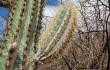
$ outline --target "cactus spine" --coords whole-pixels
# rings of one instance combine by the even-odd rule
[[[4,35],[3,44],[4,47],[8,47],[9,49],[9,56],[6,67],[6,70],[13,70],[18,69],[18,68],[23,70],[27,70],[28,60],[30,52],[28,51],[30,51],[30,47],[34,47],[35,43],[35,34],[37,37],[37,32],[39,32],[39,30],[41,23],[38,23],[41,21],[42,5],[44,2],[44,0],[17,0],[15,6],[13,10],[12,8],[12,11],[7,23]],[[22,60],[22,63],[19,68],[19,65],[21,62]]]
[[[74,30],[74,27],[76,23],[75,20],[76,22],[76,8],[71,4],[67,4],[69,3],[62,5],[62,6],[59,10],[57,15],[56,13],[56,15],[53,19],[51,23],[47,26],[47,28],[39,38],[38,45],[38,49],[36,55],[36,59],[39,60],[43,60],[51,56],[52,55],[58,55],[58,52],[62,52],[60,51],[63,50],[67,48],[68,44],[70,41],[69,39],[71,38],[73,30]]]

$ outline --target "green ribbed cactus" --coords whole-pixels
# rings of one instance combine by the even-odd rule
[[[74,8],[73,4],[69,4],[67,3],[63,5],[59,8],[59,10],[56,15],[52,20],[50,24],[48,25],[46,29],[43,33],[39,38],[37,48],[38,49],[36,55],[35,59],[38,60],[43,60],[53,55],[57,55],[56,56],[60,54],[62,54],[60,53],[64,51],[64,48],[65,50],[68,46],[68,42],[69,43],[72,36],[72,33],[74,29],[74,27],[76,24],[76,16],[77,12],[75,6]]]
[[[41,26],[41,22],[42,8],[44,1],[45,0],[16,0],[15,4],[12,6],[14,6],[12,10],[11,9],[11,13],[7,23],[4,35],[3,43],[3,47],[5,47],[9,48],[9,56],[6,67],[6,70],[13,70],[18,69],[18,68],[23,70],[27,70],[28,60],[30,52],[30,48],[34,47],[36,43],[36,41],[34,40],[36,40],[38,36],[37,35],[39,34]],[[19,66],[20,63],[20,68]]]
[[[13,5],[12,10],[11,8],[11,13],[7,23],[5,31],[2,46],[9,49],[9,55],[6,66],[6,70],[29,70],[27,69],[31,70],[27,67],[29,67],[30,62],[34,62],[32,60],[33,55],[34,57],[35,55],[34,59],[38,61],[39,60],[43,60],[53,55],[59,56],[57,55],[62,54],[68,46],[68,44],[72,41],[69,39],[71,39],[74,28],[76,24],[76,13],[77,15],[76,7],[73,6],[73,4],[67,3],[62,5],[59,9],[57,13],[54,17],[51,22],[47,27],[46,29],[38,39],[38,37],[40,32],[41,26],[41,22],[42,16],[41,18],[42,13],[42,9],[44,1],[45,0],[16,0]],[[36,61],[33,63],[35,64],[34,69],[36,69]],[[36,50],[37,48],[37,52],[35,52]],[[35,53],[32,53],[33,52]]]

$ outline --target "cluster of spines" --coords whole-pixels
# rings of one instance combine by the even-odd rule
[[[16,0],[0,0],[0,6],[2,6],[8,8],[10,11],[12,9],[13,5],[14,2],[15,4]]]
[[[50,23],[47,27],[47,28],[44,32],[40,37],[38,43],[38,49],[36,55],[37,58],[35,59],[39,60],[43,60],[47,58],[52,55],[58,55],[57,52],[63,50],[61,49],[65,50],[63,49],[67,48],[67,44],[71,41],[68,40],[71,38],[73,30],[74,30],[74,27],[76,23],[75,20],[76,22],[76,11],[75,7],[71,4],[64,4],[59,10],[57,15],[56,15],[52,21],[52,23]],[[64,12],[65,10],[65,14]],[[63,14],[63,18],[62,16]]]

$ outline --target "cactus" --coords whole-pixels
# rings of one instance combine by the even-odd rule
[[[15,69],[24,70],[28,70],[28,67],[31,56],[33,56],[35,53],[35,59],[38,60],[42,60],[46,59],[51,56],[54,55],[59,56],[59,54],[63,54],[64,51],[67,47],[68,49],[68,44],[72,41],[69,39],[71,39],[74,28],[76,24],[76,13],[77,15],[76,7],[73,6],[73,4],[67,3],[62,5],[59,9],[57,13],[54,17],[51,22],[47,27],[45,31],[44,31],[40,37],[38,37],[40,32],[41,26],[42,13],[43,9],[42,9],[44,1],[45,0],[17,0],[16,2],[15,0],[13,7],[12,7],[10,16],[8,20],[4,34],[3,43],[2,41],[2,46],[9,49],[8,59],[7,62],[6,66],[6,70],[17,70]],[[34,69],[36,69],[36,60],[34,63],[35,67]],[[37,48],[37,52],[35,52],[36,50]],[[32,53],[33,51],[34,53],[34,54]]]
[[[68,47],[68,43],[71,41],[69,40],[72,36],[72,33],[74,29],[74,27],[76,24],[76,13],[77,15],[76,11],[77,13],[75,6],[74,8],[73,4],[69,4],[67,3],[63,5],[59,8],[59,10],[56,15],[52,20],[50,24],[48,25],[46,29],[43,33],[39,38],[37,48],[38,49],[36,55],[35,59],[38,60],[43,60],[53,55],[57,55],[56,56],[62,53],[59,52],[63,52],[65,48],[66,49]]]
[[[41,23],[39,23],[41,20],[42,7],[44,0],[17,0],[15,5],[11,12],[10,16],[8,20],[8,22],[6,26],[5,33],[4,32],[3,46],[9,48],[9,56],[6,67],[6,70],[15,70],[16,67],[18,70],[18,66],[20,69],[24,70],[28,70],[26,69],[27,67],[26,68],[27,65],[27,61],[28,61],[27,59],[30,53],[29,50],[30,52],[30,47],[34,47],[35,43],[36,35],[37,37],[37,32],[39,32],[39,28],[41,28]],[[21,63],[20,68],[19,65],[20,61],[22,61],[22,65]]]

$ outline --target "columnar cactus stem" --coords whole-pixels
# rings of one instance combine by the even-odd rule
[[[56,55],[54,54],[59,55],[56,53],[61,52],[62,48],[64,50],[66,47],[67,49],[67,46],[70,41],[69,39],[71,38],[73,30],[74,30],[74,27],[76,23],[75,24],[76,18],[76,8],[71,4],[64,4],[59,10],[58,15],[57,13],[56,17],[53,18],[52,23],[50,23],[47,27],[47,28],[40,37],[38,43],[38,50],[36,54],[37,57],[35,58],[38,60],[43,60],[51,56],[52,55]]]
[[[26,28],[26,29],[29,29],[27,30],[28,31],[28,34],[26,34],[27,36],[26,37],[27,37],[27,40],[25,39],[25,43],[27,44],[24,46],[24,51],[23,51],[23,61],[22,61],[22,68],[23,70],[28,70],[26,69],[27,68],[28,58],[32,56],[29,56],[30,53],[29,52],[30,52],[30,46],[31,48],[34,47],[35,43],[34,41],[36,40],[37,38],[35,38],[35,35],[37,35],[40,30],[39,27],[41,27],[41,25],[40,25],[41,23],[39,23],[39,20],[40,20],[40,22],[41,22],[41,19],[39,19],[40,17],[42,18],[41,15],[42,14],[42,6],[44,4],[44,0],[41,1],[41,0],[35,0],[34,7],[33,8],[37,8],[36,10],[35,9],[32,10],[35,12],[33,13],[34,15],[33,15],[33,18],[32,20],[29,28]],[[23,41],[22,40],[24,37],[20,36],[21,38],[20,41],[18,41],[22,43]],[[22,45],[19,43],[19,45],[23,46],[23,45]],[[21,35],[23,35],[22,33]],[[36,31],[38,31],[36,32]],[[34,11],[35,10],[35,11]],[[23,27],[24,28],[24,27]],[[22,42],[21,41],[22,41]],[[21,49],[21,48],[20,49]],[[31,51],[32,52],[32,51]]]
[[[17,43],[15,41],[18,38],[16,36],[18,34],[18,29],[19,29],[20,19],[21,18],[20,16],[22,12],[22,9],[23,9],[23,4],[25,3],[24,0],[19,0],[17,1],[15,6],[17,7],[13,9],[13,11],[12,11],[12,18],[11,19],[9,19],[9,22],[7,23],[8,27],[6,31],[6,34],[5,33],[4,42],[3,43],[4,43],[5,47],[8,47],[11,48],[10,50],[11,50],[11,52],[9,52],[9,59],[8,59],[8,62],[7,61],[6,70],[12,70],[13,69],[13,66],[14,64],[13,64],[15,60],[15,59],[17,56],[14,56],[17,55],[17,51],[16,48],[13,48],[13,46],[12,46],[14,43]],[[15,45],[14,47],[16,47]],[[15,54],[13,54],[14,52]],[[10,17],[11,17],[11,16]],[[13,48],[13,49],[12,49]],[[12,63],[11,62],[12,62]]]
[[[34,2],[35,4],[34,0],[27,0],[26,3],[26,9],[23,11],[25,11],[24,16],[25,16],[22,24],[21,29],[19,36],[18,44],[17,47],[18,47],[20,52],[19,51],[19,55],[21,58],[22,60],[22,56],[20,55],[23,55],[23,59],[25,57],[27,57],[27,52],[25,52],[25,50],[29,50],[29,48],[27,46],[27,39],[29,34],[28,33],[29,26],[31,23],[31,18],[33,17],[31,17],[33,10],[32,10],[34,6]],[[22,62],[22,68],[20,69],[24,70],[28,70],[26,68],[26,65],[25,60],[26,62],[25,58]],[[24,52],[23,49],[23,48],[25,48]],[[24,56],[24,54],[25,54],[25,55]]]
[[[27,70],[28,60],[30,52],[29,52],[30,50],[30,46],[31,48],[35,46],[36,40],[34,40],[38,38],[34,38],[37,36],[37,32],[41,31],[40,30],[39,27],[41,27],[41,23],[38,22],[41,22],[42,4],[44,4],[44,0],[17,0],[15,6],[12,10],[11,14],[8,20],[8,23],[7,23],[4,35],[3,45],[4,47],[8,47],[9,49],[9,56],[8,61],[6,66],[6,70],[14,70],[16,69]],[[20,65],[20,69],[19,66],[19,64]],[[13,45],[14,43],[14,47]],[[20,64],[21,63],[21,66]]]

